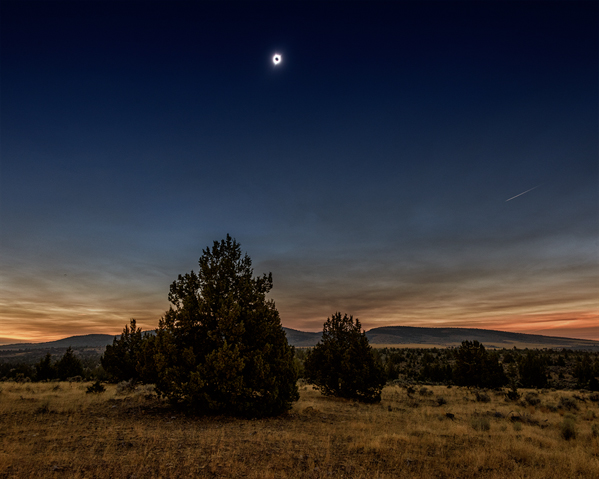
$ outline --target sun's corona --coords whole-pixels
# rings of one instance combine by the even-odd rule
[[[282,55],[277,53],[273,55],[272,59],[273,63],[275,66],[281,63],[282,59]]]

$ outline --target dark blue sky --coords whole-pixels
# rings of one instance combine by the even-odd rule
[[[1,253],[0,336],[36,340],[93,332],[118,333],[132,316],[150,330],[168,307],[167,289],[178,274],[196,269],[201,250],[230,233],[252,257],[256,274],[273,271],[273,293],[284,326],[316,331],[335,310],[358,316],[366,329],[382,325],[467,326],[599,339],[598,3],[582,2],[4,2],[1,6],[1,93],[0,238]],[[270,60],[276,51],[284,56],[276,68]]]

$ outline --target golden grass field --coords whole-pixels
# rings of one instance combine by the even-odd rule
[[[540,391],[537,398],[529,396],[535,404],[506,402],[503,395],[494,391],[484,392],[489,402],[477,402],[474,391],[458,387],[429,386],[420,395],[420,386],[411,396],[400,386],[385,387],[381,404],[365,405],[346,400],[325,398],[308,386],[300,386],[301,398],[289,413],[277,418],[250,420],[221,417],[189,417],[168,407],[151,392],[151,387],[142,386],[126,395],[118,394],[113,384],[103,394],[86,394],[87,383],[0,383],[0,478],[62,477],[85,478],[224,477],[275,478],[599,478],[599,403],[590,400],[590,393],[566,391]],[[563,436],[569,432],[576,436],[567,440]]]

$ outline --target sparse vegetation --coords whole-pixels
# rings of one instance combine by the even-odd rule
[[[136,385],[134,380],[133,379],[129,379],[129,380],[119,382],[116,386],[116,394],[119,395],[125,395],[131,393],[135,391]]]
[[[568,411],[574,410],[578,410],[578,406],[575,400],[571,397],[570,397],[563,396],[559,398],[558,408],[567,410]]]
[[[527,392],[524,399],[527,404],[531,406],[535,406],[539,405],[541,401],[539,397],[538,398],[538,393],[534,392]]]
[[[475,395],[477,403],[478,402],[482,402],[487,403],[491,401],[491,399],[489,395],[483,392],[479,391],[475,391]]]
[[[543,405],[573,398],[573,392],[544,390],[535,392],[542,402],[535,406],[506,402],[502,395],[490,394],[490,403],[478,403],[464,388],[427,385],[433,396],[407,395],[404,387],[388,386],[383,389],[380,404],[365,404],[349,400],[325,397],[308,385],[300,386],[300,398],[287,413],[277,417],[254,420],[209,416],[189,416],[172,409],[166,401],[150,393],[151,386],[143,385],[116,396],[116,385],[107,384],[105,394],[85,394],[91,383],[27,383],[5,382],[0,403],[0,477],[94,477],[99,479],[118,477],[215,477],[276,478],[419,478],[442,477],[450,479],[500,478],[560,479],[566,477],[599,478],[599,426],[591,413],[599,413],[599,405],[592,401],[577,401],[580,410],[551,412]],[[436,399],[442,395],[448,403],[439,407]],[[521,389],[523,397],[534,391]],[[590,393],[576,393],[588,399]]]
[[[517,401],[520,399],[521,395],[518,391],[517,385],[515,381],[516,380],[512,380],[510,389],[506,392],[506,399],[512,401]]]
[[[99,382],[101,381],[96,381],[91,385],[87,388],[86,393],[96,393],[96,394],[105,392],[105,387]]]
[[[488,418],[483,416],[474,416],[471,420],[471,425],[474,430],[479,431],[489,431],[491,427],[491,426],[490,422]]]
[[[561,437],[566,440],[575,439],[577,435],[576,432],[576,428],[575,421],[574,417],[570,415],[565,415],[562,422],[560,425]]]

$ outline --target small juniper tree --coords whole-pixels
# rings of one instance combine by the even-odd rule
[[[142,348],[143,336],[141,328],[137,328],[135,319],[130,319],[130,327],[126,324],[120,337],[115,337],[112,345],[108,345],[104,353],[101,358],[101,364],[104,369],[111,377],[115,382],[125,381],[133,379],[134,381],[139,379],[139,374],[137,370],[139,358]]]
[[[288,343],[273,301],[265,299],[273,284],[271,274],[254,278],[250,257],[242,255],[239,244],[228,235],[226,239],[204,250],[199,262],[199,274],[193,272],[180,276],[170,287],[169,300],[172,305],[160,322],[153,348],[157,375],[157,391],[169,399],[199,413],[214,413],[256,417],[275,415],[290,409],[291,403],[299,398],[293,348]]]
[[[306,379],[320,389],[322,394],[354,399],[364,402],[371,403],[380,401],[382,389],[386,381],[384,368],[376,358],[358,319],[354,321],[353,317],[337,312],[324,323],[322,339],[311,351],[304,364]]]
[[[56,362],[54,366],[56,370],[58,378],[61,380],[65,380],[69,378],[78,376],[82,376],[84,372],[82,364],[79,358],[76,357],[71,347],[69,347],[61,358],[61,359]]]
[[[55,378],[56,374],[56,370],[54,366],[51,361],[51,354],[47,353],[45,357],[40,360],[40,362],[35,365],[36,371],[36,378],[38,381],[51,380]]]

